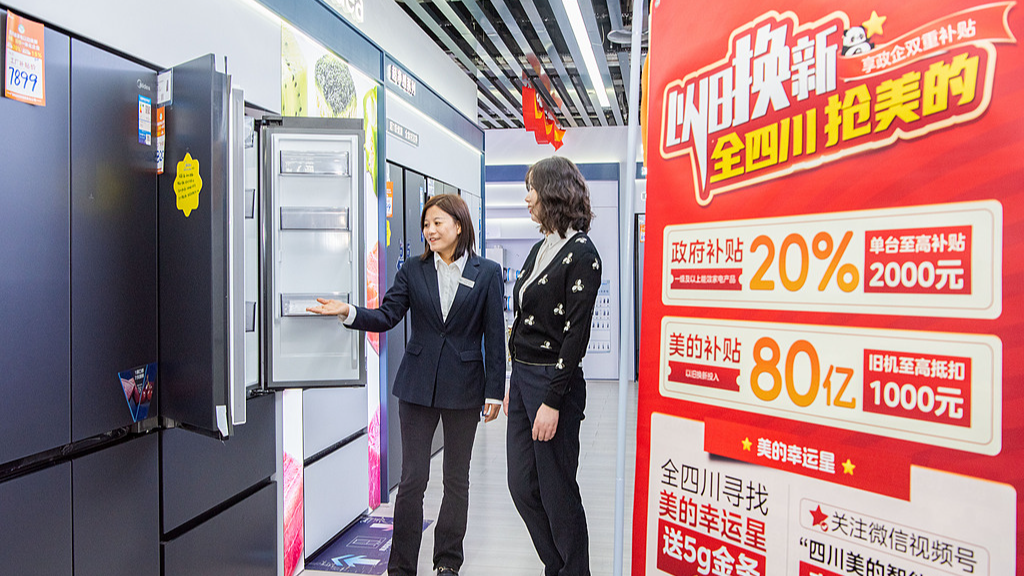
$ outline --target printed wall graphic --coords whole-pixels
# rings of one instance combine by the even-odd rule
[[[1017,40],[1024,22],[1017,2],[938,1],[929,3],[792,1],[768,7],[758,2],[726,2],[710,14],[700,2],[653,0],[646,147],[649,152],[643,317],[641,321],[639,414],[632,574],[686,575],[908,575],[1015,574],[1023,564],[1018,530],[1024,517],[1018,495],[1024,484],[1024,343],[1019,324],[1024,315],[1024,263],[1012,256],[1023,249],[1024,115],[1024,58]]]
[[[365,307],[377,308],[380,302],[379,219],[377,156],[377,104],[378,86],[372,86],[363,97],[364,125],[364,162],[365,166],[364,191],[365,227],[364,246],[368,247],[365,256]],[[382,425],[386,427],[386,418],[382,421],[381,392],[368,394],[368,444],[369,508],[375,508],[382,503],[381,469],[382,465]],[[386,395],[386,382],[381,380],[380,334],[366,332],[366,353],[367,381],[371,391],[383,386]]]
[[[365,75],[351,68],[348,63],[295,29],[285,25],[282,29],[282,115],[289,116],[335,118],[358,118],[363,116],[363,110],[360,105],[367,92],[376,84]]]
[[[302,391],[297,389],[282,391],[282,424],[283,522],[284,576],[293,576],[302,571],[304,554],[304,479],[302,421]]]

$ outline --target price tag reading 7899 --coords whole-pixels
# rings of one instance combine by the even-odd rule
[[[663,302],[668,305],[816,311],[995,319],[1001,312],[1002,208],[997,200],[975,202],[673,226],[666,226],[663,261]]]

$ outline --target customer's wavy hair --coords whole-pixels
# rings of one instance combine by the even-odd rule
[[[589,191],[584,178],[575,164],[564,157],[552,156],[533,164],[528,170],[525,178],[526,188],[535,190],[540,201],[540,209],[537,215],[542,230],[545,234],[556,232],[564,238],[568,229],[588,233],[594,216],[590,202]]]

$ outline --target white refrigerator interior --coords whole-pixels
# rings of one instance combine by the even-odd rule
[[[359,245],[361,237],[358,174],[360,169],[357,137],[351,135],[279,134],[271,137],[273,165],[273,276],[275,288],[273,324],[273,378],[274,383],[356,381],[360,378],[361,333],[344,329],[334,317],[319,317],[307,312],[306,307],[317,305],[318,296],[359,304],[361,270]]]

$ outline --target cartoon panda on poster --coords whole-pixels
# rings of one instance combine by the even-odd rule
[[[843,56],[852,56],[867,53],[874,47],[873,43],[869,41],[866,30],[861,26],[855,26],[844,31],[843,38],[843,47],[841,52]]]

